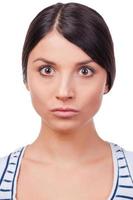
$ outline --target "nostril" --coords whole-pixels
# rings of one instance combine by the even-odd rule
[[[72,99],[74,97],[70,96],[57,96],[56,98],[60,100],[64,101],[68,99]]]

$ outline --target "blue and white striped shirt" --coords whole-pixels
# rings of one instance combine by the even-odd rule
[[[127,200],[131,199],[133,200],[133,152],[131,151],[127,151],[118,145],[111,142],[109,142],[112,151],[112,155],[114,167],[114,177],[112,190],[107,200]],[[27,146],[22,147],[17,149],[9,155],[2,158],[0,158],[0,200],[16,200],[16,185],[22,158],[25,150]]]

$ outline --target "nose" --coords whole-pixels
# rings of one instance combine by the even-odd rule
[[[57,91],[56,97],[57,99],[62,101],[66,101],[70,99],[74,98],[74,87],[73,89],[71,82],[70,84],[70,80],[66,79],[68,80],[64,79],[66,80],[61,81],[59,84]]]

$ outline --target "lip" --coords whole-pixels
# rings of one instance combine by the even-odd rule
[[[56,108],[52,110],[55,116],[60,117],[66,118],[67,117],[72,117],[78,114],[78,110],[76,110],[72,108]]]
[[[69,112],[78,112],[78,110],[71,108],[57,108],[50,110],[52,111],[56,111]]]

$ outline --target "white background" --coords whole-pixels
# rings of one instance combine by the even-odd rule
[[[22,77],[21,56],[23,44],[28,27],[30,23],[37,13],[41,11],[44,8],[50,5],[59,2],[54,0],[47,3],[43,0],[31,0],[15,1],[5,0],[0,2],[0,157],[20,147],[32,142],[38,135],[40,128],[40,118],[32,106],[29,92],[26,89],[23,83]],[[122,0],[113,0],[109,1],[103,0],[87,0],[74,1],[72,2],[82,3],[91,7],[98,11],[104,18],[108,25],[111,32],[115,48],[115,52],[117,72],[114,85],[111,91],[106,95],[104,95],[102,105],[99,111],[94,118],[95,120],[96,128],[100,136],[105,140],[116,143],[128,150],[133,151],[133,88],[133,41],[133,9],[132,0],[120,1]],[[66,3],[71,1],[59,1]]]

